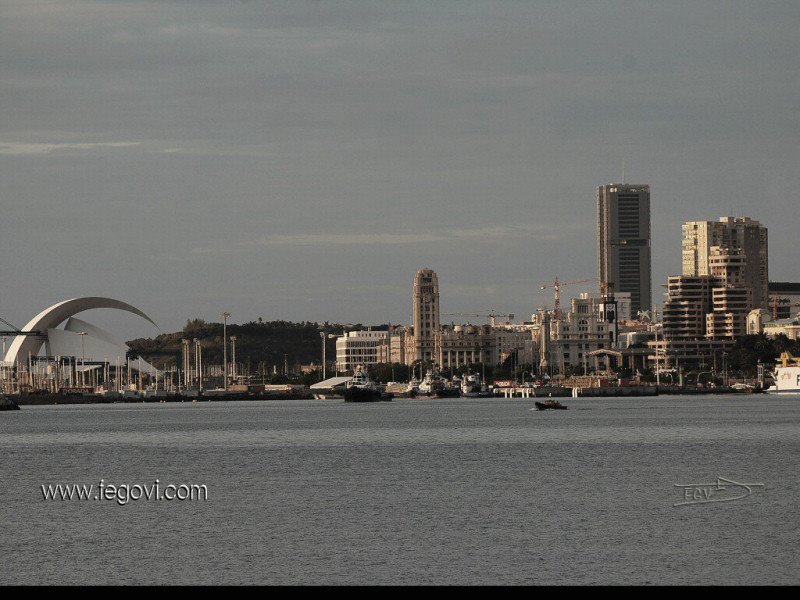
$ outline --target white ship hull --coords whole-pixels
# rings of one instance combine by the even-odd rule
[[[775,385],[765,390],[768,394],[795,394],[800,395],[800,366],[788,366],[786,367],[777,367],[775,375]]]

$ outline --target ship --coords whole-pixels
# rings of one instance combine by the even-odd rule
[[[374,382],[370,380],[365,370],[361,367],[357,367],[354,373],[352,380],[347,383],[343,396],[345,402],[368,402],[391,401],[393,396],[385,392]]]
[[[461,382],[461,395],[464,397],[480,398],[491,397],[491,393],[482,379],[480,375],[467,374]]]
[[[769,394],[791,394],[800,395],[800,360],[787,352],[783,352],[775,369],[774,378],[775,382],[773,386],[766,389],[765,392]]]
[[[5,411],[20,410],[18,403],[12,398],[4,395],[0,397],[0,411]]]
[[[445,398],[460,397],[460,388],[452,385],[446,380],[439,375],[438,371],[434,368],[427,371],[424,378],[417,388],[417,395],[424,397]]]

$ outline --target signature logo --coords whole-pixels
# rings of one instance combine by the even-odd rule
[[[673,504],[674,507],[687,505],[729,502],[743,499],[751,495],[755,488],[764,488],[764,483],[740,483],[718,476],[716,483],[698,484],[673,484],[683,490],[683,501]]]

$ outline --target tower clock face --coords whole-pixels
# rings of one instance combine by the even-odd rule
[[[423,295],[423,302],[426,303],[430,303],[432,300],[432,295],[427,293]]]

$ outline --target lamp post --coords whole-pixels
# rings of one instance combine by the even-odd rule
[[[319,334],[321,339],[322,349],[322,381],[326,380],[326,333],[322,330]]]
[[[202,391],[202,351],[200,341],[199,339],[195,338],[195,346],[198,374],[198,389]]]
[[[323,382],[327,377],[326,372],[326,339],[333,339],[337,336],[333,334],[327,334],[323,330],[320,334],[322,346],[322,378]],[[338,374],[338,368],[337,370],[337,376]]]
[[[84,338],[87,334],[87,332],[78,332],[79,337],[80,335],[81,343],[82,356],[81,365],[81,387],[85,387],[85,351]]]
[[[723,386],[726,387],[728,386],[728,382],[727,361],[727,352],[723,351]]]
[[[232,379],[235,385],[237,376],[236,350],[236,336],[231,336],[230,339],[232,347],[232,363],[231,367],[232,371]]]
[[[229,312],[223,312],[219,314],[223,317],[223,366],[224,386],[224,390],[227,391],[228,389],[227,364],[227,318],[231,316]]]

